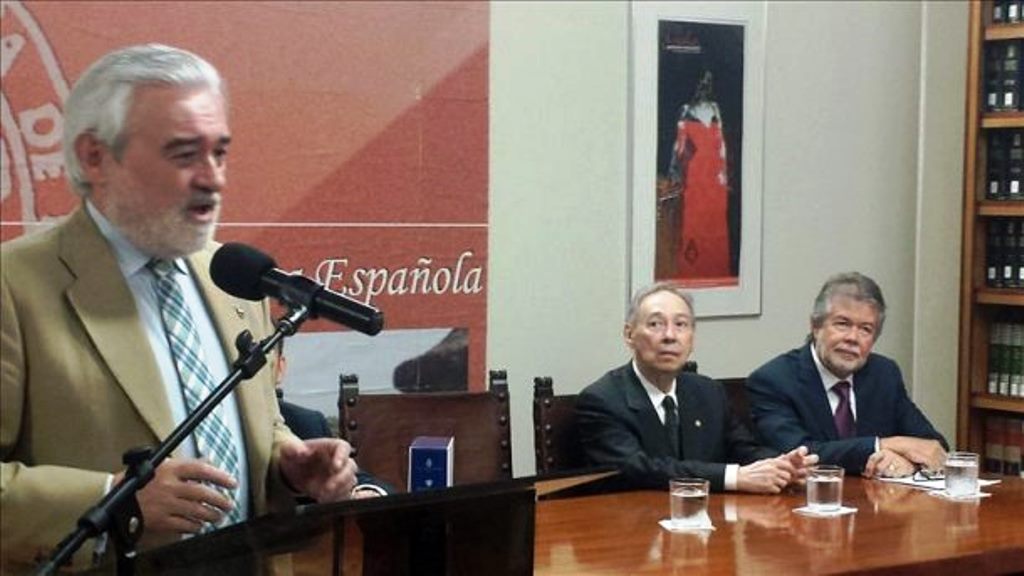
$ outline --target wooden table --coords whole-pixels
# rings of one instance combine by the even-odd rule
[[[711,494],[708,511],[716,530],[702,533],[669,533],[656,523],[669,513],[668,492],[641,491],[538,502],[536,513],[535,574],[734,574],[899,573],[970,576],[986,574],[1024,573],[1024,479],[1002,477],[1002,483],[984,488],[993,496],[971,502],[950,502],[911,487],[848,476],[844,486],[844,505],[859,509],[855,514],[832,518],[811,518],[791,512],[806,502],[802,490],[777,496],[738,494]]]

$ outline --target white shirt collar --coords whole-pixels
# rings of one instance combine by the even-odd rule
[[[666,396],[671,396],[678,407],[679,405],[678,398],[676,393],[677,387],[677,382],[674,378],[670,391],[667,394],[663,392],[646,378],[639,369],[634,358],[632,362],[632,367],[635,374],[641,383],[648,395],[652,403],[661,415],[663,408],[662,403]]]
[[[822,363],[817,355],[813,340],[809,345],[811,352],[813,361],[817,369],[822,382],[826,391],[829,391],[837,383],[841,381],[848,381],[852,390],[854,383],[853,373],[846,378],[839,378],[829,371]]]

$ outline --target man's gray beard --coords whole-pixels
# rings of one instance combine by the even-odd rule
[[[145,220],[131,219],[121,219],[116,208],[108,218],[135,247],[148,256],[164,259],[172,259],[187,256],[200,250],[212,239],[216,227],[215,223],[199,228],[184,224],[177,213],[170,213],[158,216],[151,216]]]

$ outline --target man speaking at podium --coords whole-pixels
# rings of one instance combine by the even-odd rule
[[[65,105],[63,150],[70,184],[83,201],[81,207],[53,228],[2,245],[0,448],[2,452],[2,572],[22,572],[28,563],[47,557],[85,511],[123,476],[122,453],[133,446],[156,445],[229,373],[235,335],[248,328],[259,339],[272,332],[268,305],[231,298],[212,285],[208,265],[216,245],[211,242],[220,209],[230,142],[225,87],[219,74],[208,62],[188,52],[159,44],[118,49],[93,64],[76,84]],[[299,440],[285,426],[278,412],[271,370],[266,369],[238,387],[157,470],[152,482],[137,495],[146,525],[140,547],[147,548],[293,505],[296,494],[334,502],[353,496],[356,468],[347,443],[338,439]],[[96,546],[88,544],[73,558],[79,567],[96,560],[105,544],[101,538]]]

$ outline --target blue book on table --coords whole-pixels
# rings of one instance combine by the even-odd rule
[[[453,486],[453,467],[454,437],[426,436],[415,437],[409,448],[408,487],[409,492],[448,487]]]

